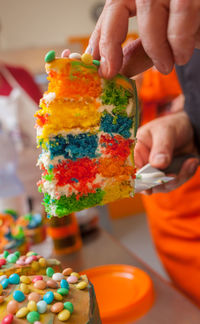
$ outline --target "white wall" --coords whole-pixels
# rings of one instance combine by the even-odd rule
[[[24,47],[58,45],[64,43],[69,36],[86,35],[90,34],[94,27],[94,23],[91,17],[91,8],[95,3],[104,2],[100,0],[0,0],[0,23],[1,27],[0,36],[0,49],[15,49]]]

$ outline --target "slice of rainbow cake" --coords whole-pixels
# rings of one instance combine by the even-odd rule
[[[36,114],[37,139],[38,145],[42,147],[42,152],[39,157],[38,164],[43,172],[41,179],[38,184],[39,190],[44,193],[44,205],[47,213],[51,216],[61,217],[70,213],[97,205],[102,205],[112,201],[134,195],[134,184],[135,172],[133,152],[137,125],[137,97],[135,83],[121,75],[109,80],[102,79],[98,74],[98,61],[94,60],[88,55],[79,55],[74,53],[66,58],[55,58],[55,52],[51,51],[46,56],[46,70],[48,74],[49,85],[40,102],[40,108]]]

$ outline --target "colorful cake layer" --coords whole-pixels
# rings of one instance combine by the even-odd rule
[[[37,140],[42,149],[38,164],[42,171],[42,179],[38,182],[39,190],[44,193],[44,205],[48,214],[61,217],[70,213],[97,205],[102,205],[117,199],[133,196],[135,172],[133,154],[137,124],[137,96],[134,82],[120,75],[110,80],[100,79],[97,66],[92,63],[85,64],[84,59],[60,58],[54,58],[46,64],[49,83],[48,90],[41,99],[40,108],[36,114]]]
[[[101,324],[93,286],[88,281],[87,276],[75,272],[70,268],[66,268],[62,271],[56,272],[53,268],[49,266],[47,261],[42,257],[42,261],[45,273],[42,275],[36,271],[34,275],[27,273],[24,276],[23,272],[15,272],[6,276],[0,277],[0,322],[3,324],[19,324],[23,323],[46,324],[60,324],[64,322],[71,324]]]

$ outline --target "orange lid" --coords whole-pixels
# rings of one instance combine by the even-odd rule
[[[151,308],[154,299],[153,286],[151,279],[145,272],[135,267],[127,265],[107,265],[89,269],[84,271],[94,286],[100,311],[100,314],[103,324],[126,324],[131,322],[143,315]]]

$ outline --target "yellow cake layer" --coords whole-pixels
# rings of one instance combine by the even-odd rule
[[[43,125],[42,130],[41,138],[46,138],[54,134],[54,135],[62,131],[66,131],[67,132],[75,128],[80,128],[84,130],[95,127],[99,126],[101,114],[98,112],[98,108],[99,104],[93,100],[81,101],[74,101],[59,99],[54,99],[48,106],[43,102],[41,102],[40,106],[42,109],[37,112],[41,115],[48,115],[47,119],[49,119],[47,123]]]
[[[105,194],[104,196],[101,204],[103,205],[116,200],[128,197],[130,197],[131,193],[133,193],[133,187],[130,182],[131,181],[116,181],[116,179],[114,178],[107,181],[106,180],[106,184],[104,188]]]

